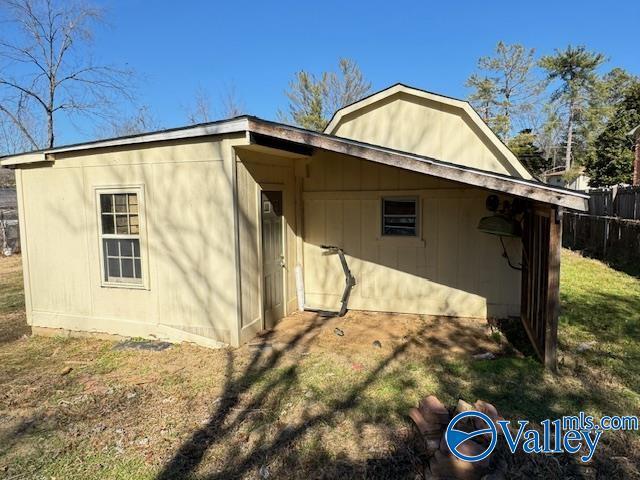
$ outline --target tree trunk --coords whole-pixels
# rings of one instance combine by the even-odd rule
[[[574,106],[573,100],[570,104],[569,109],[568,127],[567,136],[567,142],[565,156],[565,171],[569,171],[571,167],[572,142],[573,138]]]
[[[47,112],[47,148],[54,148],[54,117],[53,119],[55,102],[56,84],[56,76],[54,71],[49,71],[49,95]],[[53,39],[51,39],[49,48],[50,54],[50,65],[53,65]]]
[[[54,145],[53,114],[50,110],[47,113],[47,148],[53,148]]]

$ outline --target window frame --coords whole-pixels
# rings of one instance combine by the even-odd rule
[[[397,196],[390,195],[380,196],[380,234],[382,239],[421,239],[420,224],[420,196],[395,195]],[[385,214],[385,201],[398,201],[413,202],[415,206],[415,229],[414,234],[410,235],[389,234],[385,233],[385,217],[390,216]],[[402,216],[409,216],[407,215],[399,215]]]
[[[147,250],[145,198],[144,185],[120,185],[116,186],[102,186],[94,187],[95,195],[95,209],[97,217],[97,232],[99,253],[100,271],[100,286],[106,288],[149,289],[148,282],[149,277],[147,266],[147,260],[148,254]],[[102,229],[102,214],[101,195],[105,194],[136,194],[138,203],[138,234],[103,234]],[[127,238],[138,239],[139,243],[140,257],[140,270],[141,278],[135,281],[125,280],[110,280],[106,278],[105,262],[104,239],[125,239]]]

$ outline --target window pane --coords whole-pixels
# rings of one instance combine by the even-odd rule
[[[137,194],[133,193],[130,193],[129,195],[128,193],[128,199],[129,205],[138,205]]]
[[[108,239],[104,241],[104,252],[106,256],[115,257],[113,256],[118,256],[118,240],[114,240]]]
[[[130,240],[120,240],[121,256],[126,257],[132,257],[133,255],[133,250],[132,243],[134,243]]]
[[[135,278],[141,279],[141,263],[140,259],[136,259],[134,260],[135,272]]]
[[[382,234],[396,236],[417,236],[417,199],[393,199],[383,199],[383,205]]]
[[[115,194],[114,196],[115,208],[115,212],[118,213],[126,213],[127,211],[127,195],[125,194]]]
[[[397,225],[389,224],[385,224],[383,231],[384,235],[409,236],[416,236],[416,232],[415,225],[411,225],[395,224]]]
[[[140,257],[140,247],[139,240],[132,240],[133,252],[133,256],[136,257]]]
[[[416,202],[413,200],[384,200],[384,215],[415,215],[416,211]]]
[[[113,210],[112,194],[102,194],[100,195],[101,213],[110,212],[114,211]]]
[[[408,227],[406,226],[415,227],[415,217],[403,217],[397,216],[399,217],[385,217],[385,225],[402,227],[403,226]]]
[[[105,234],[111,234],[115,233],[114,222],[114,216],[111,214],[102,214],[102,233]]]
[[[124,258],[121,260],[122,268],[122,274],[121,276],[125,278],[134,278],[133,271],[133,260]]]
[[[112,277],[121,277],[120,272],[119,261],[118,259],[108,258],[107,261],[108,266],[107,273],[107,278]]]
[[[116,233],[119,234],[129,234],[128,220],[128,216],[126,215],[116,215]],[[117,204],[116,207],[117,209]]]

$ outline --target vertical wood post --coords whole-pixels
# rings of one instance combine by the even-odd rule
[[[544,362],[546,367],[554,371],[557,367],[557,332],[560,302],[559,299],[560,275],[560,264],[562,229],[562,208],[557,206],[557,209],[552,209],[551,214],[549,234],[549,246],[547,288],[547,297],[545,331],[545,341]]]

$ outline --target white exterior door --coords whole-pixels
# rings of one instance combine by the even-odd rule
[[[261,195],[262,217],[262,247],[263,269],[263,305],[265,328],[272,328],[284,315],[283,272],[285,264],[283,238],[282,191],[263,191]]]

